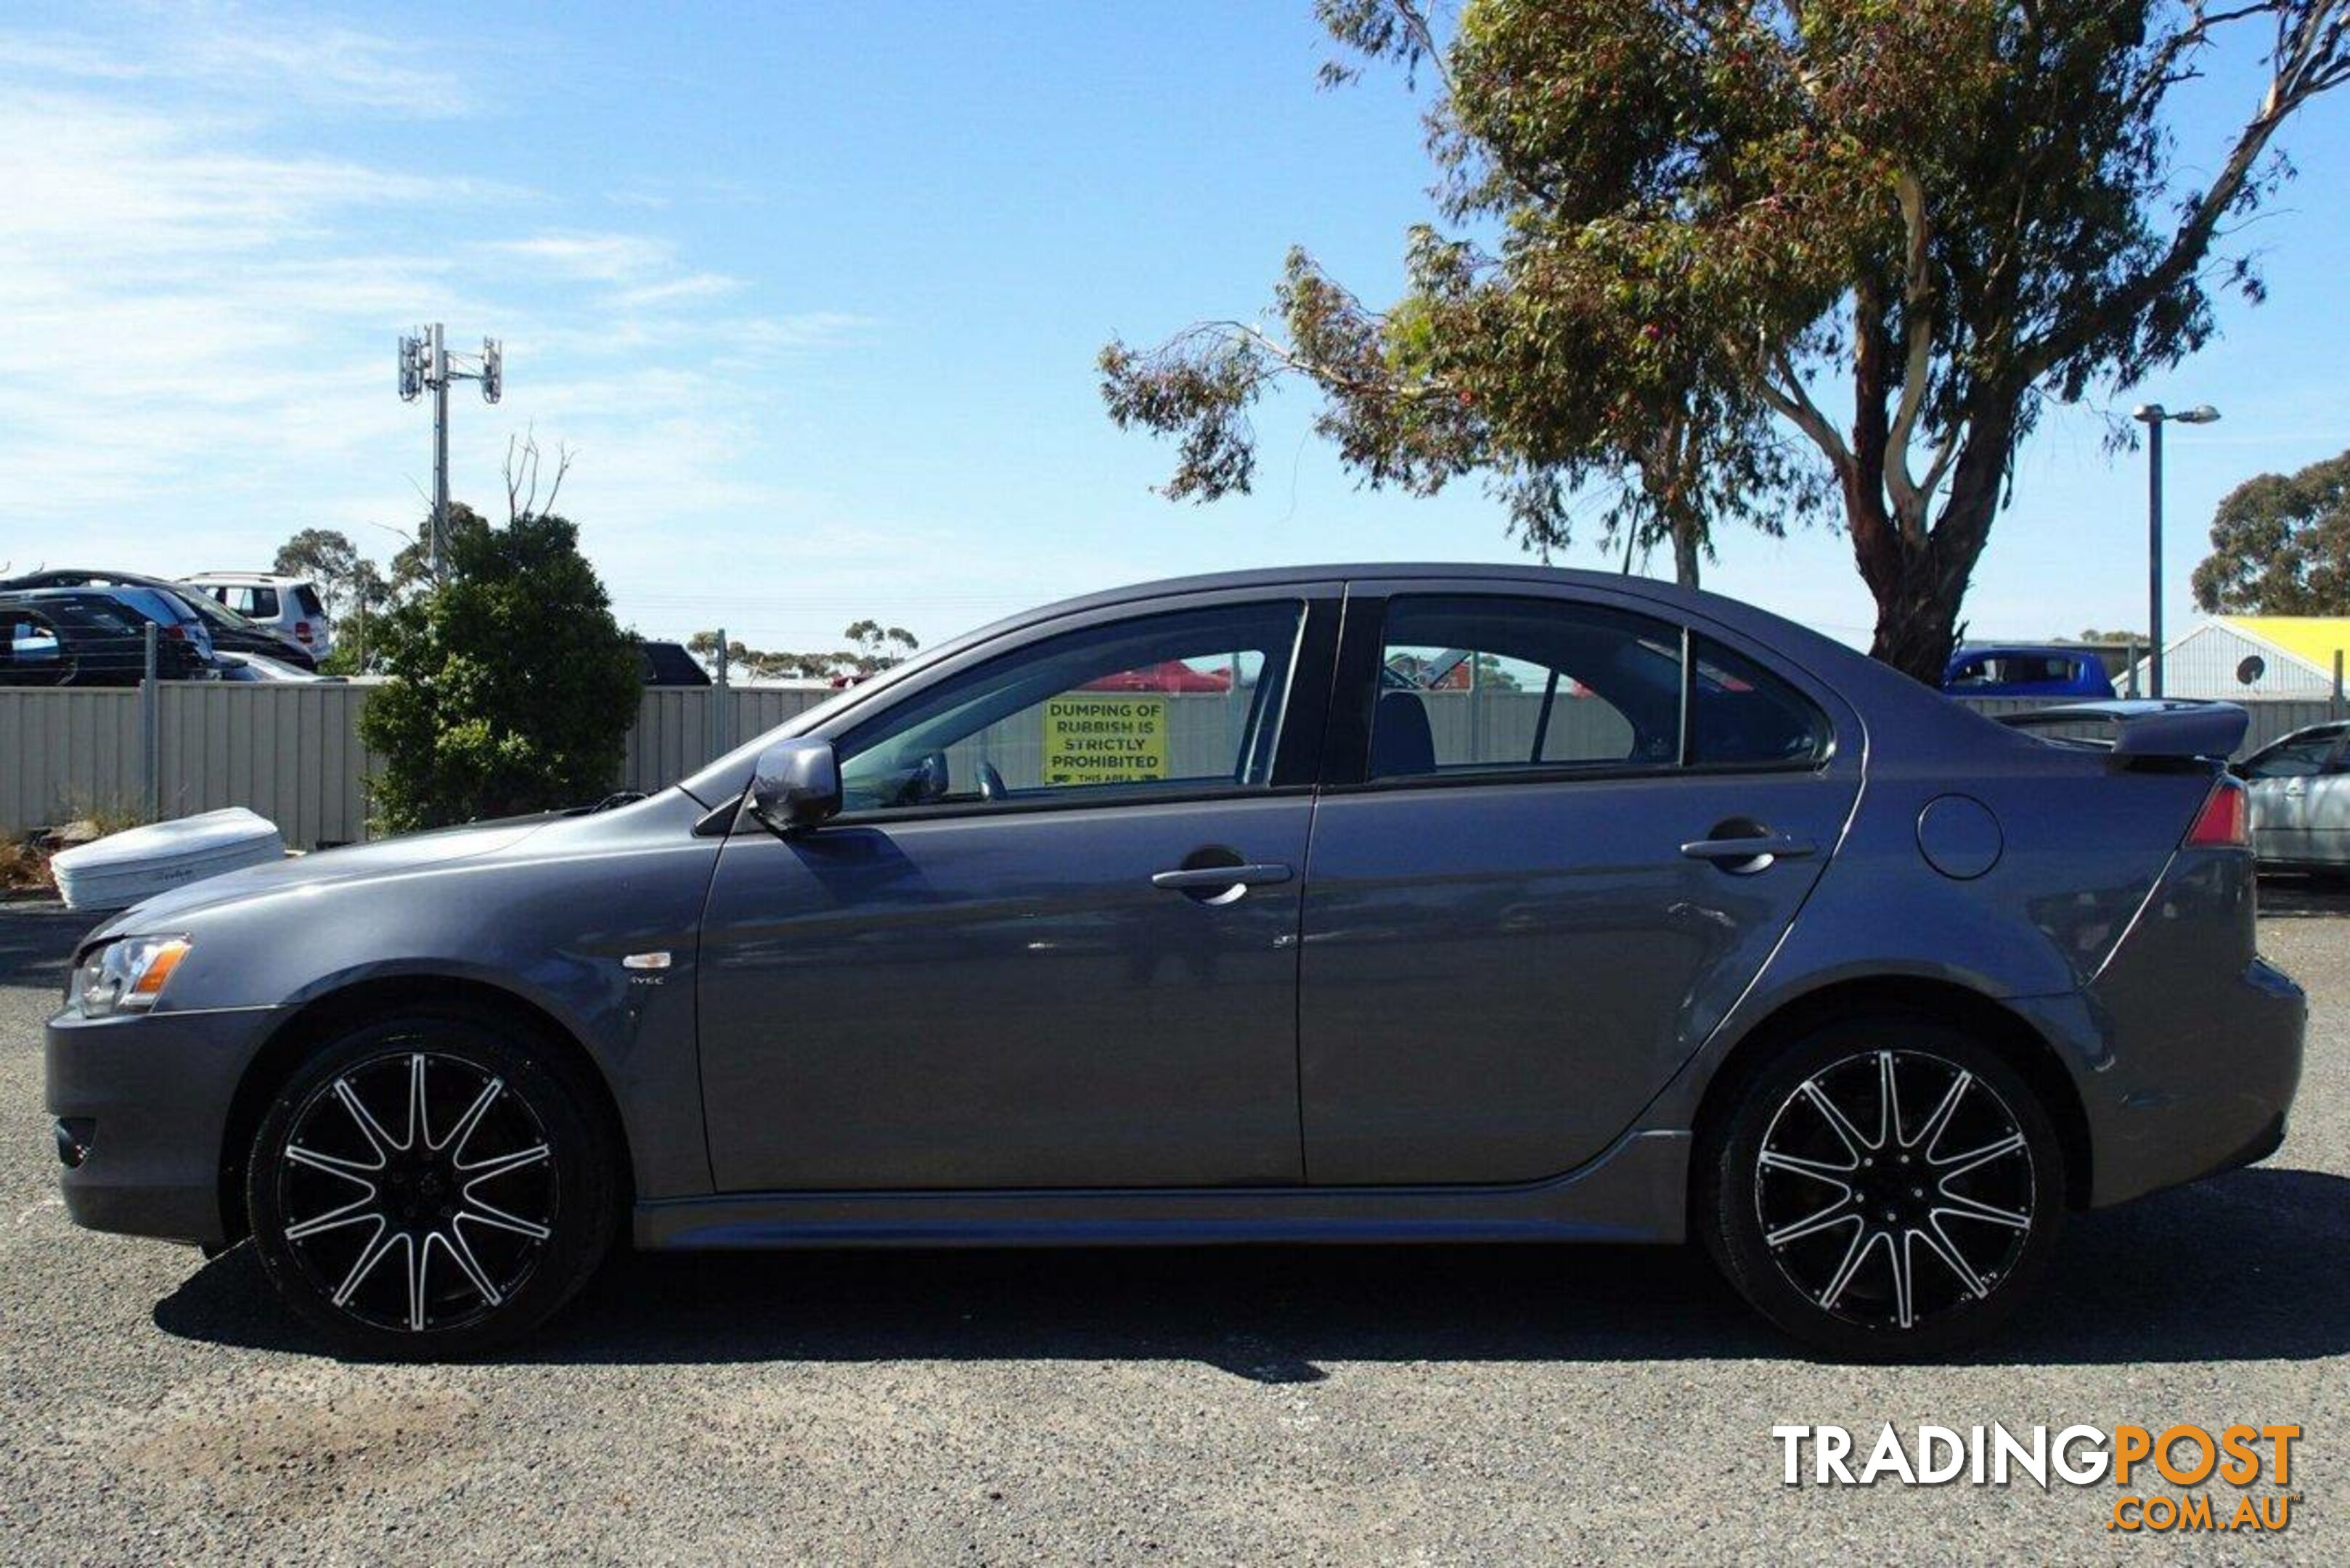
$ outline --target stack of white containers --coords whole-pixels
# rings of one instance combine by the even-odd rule
[[[70,909],[120,909],[190,882],[284,857],[286,849],[276,825],[239,806],[121,832],[55,855],[49,863],[63,900]]]

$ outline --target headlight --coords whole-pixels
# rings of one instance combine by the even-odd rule
[[[142,1012],[151,1009],[191,945],[183,937],[148,936],[115,940],[90,952],[75,970],[68,990],[68,1003],[87,1018],[102,1018],[124,1012]]]

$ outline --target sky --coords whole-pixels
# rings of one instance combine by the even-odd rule
[[[835,647],[847,620],[872,616],[933,641],[1033,603],[1118,583],[1184,572],[1334,559],[1524,559],[1473,481],[1430,500],[1363,491],[1309,431],[1314,402],[1301,389],[1262,406],[1256,492],[1201,507],[1157,497],[1172,452],[1103,416],[1093,358],[1111,336],[1151,343],[1193,320],[1258,312],[1293,243],[1375,302],[1398,287],[1405,228],[1431,214],[1417,99],[1384,70],[1336,91],[1315,84],[1328,47],[1305,0],[488,6],[41,5],[0,2],[0,565],[109,565],[167,574],[259,567],[300,527],[332,526],[382,560],[415,529],[431,487],[431,415],[395,395],[397,336],[440,320],[458,348],[504,339],[504,400],[452,393],[452,493],[500,515],[507,443],[525,433],[575,455],[560,497],[625,621],[651,637],[713,628],[769,649]],[[2237,482],[2350,448],[2350,324],[2340,280],[2350,249],[2350,93],[2311,109],[2283,134],[2302,177],[2232,243],[2263,254],[2269,302],[2222,306],[2220,339],[2145,388],[2051,412],[2023,452],[1966,612],[1975,637],[2033,638],[2146,625],[2145,458],[2106,451],[2106,431],[2139,400],[2219,406],[2221,423],[2173,430],[2168,446],[2167,617],[2181,629],[2213,505]],[[1814,525],[1782,540],[1725,529],[1706,584],[1864,645],[1874,614],[1840,531]],[[2257,91],[2241,52],[2187,92],[2177,124],[2185,167],[2210,168]],[[1592,526],[1557,563],[1607,567]]]

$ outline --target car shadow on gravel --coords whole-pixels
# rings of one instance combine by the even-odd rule
[[[1315,1382],[1328,1361],[1647,1361],[1786,1358],[1790,1345],[1750,1315],[1690,1248],[1562,1247],[1276,1248],[634,1254],[619,1257],[553,1324],[493,1360],[520,1364],[609,1365],[989,1359],[1187,1360],[1265,1384]],[[2302,1170],[2258,1168],[2072,1221],[2054,1275],[2015,1324],[1970,1359],[1997,1366],[2323,1358],[2350,1350],[2350,1179]],[[202,1267],[153,1311],[158,1327],[182,1337],[252,1349],[317,1353],[324,1347],[276,1304],[246,1247]]]
[[[67,968],[78,941],[107,916],[67,909],[48,899],[0,902],[0,986],[60,991],[65,983]]]

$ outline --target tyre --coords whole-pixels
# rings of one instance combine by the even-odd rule
[[[1765,1317],[1817,1350],[1845,1360],[1929,1359],[1954,1352],[1996,1329],[2028,1294],[2049,1263],[2066,1204],[2064,1158],[2051,1119],[2026,1080],[2001,1054],[1961,1031],[1921,1018],[1891,1017],[1842,1022],[1803,1037],[1739,1085],[1701,1158],[1696,1219],[1711,1257],[1734,1288]]]
[[[261,1118],[246,1168],[246,1194],[255,1249],[271,1282],[298,1314],[351,1353],[390,1359],[460,1357],[535,1327],[568,1300],[592,1274],[610,1243],[619,1213],[615,1144],[580,1088],[533,1038],[482,1018],[420,1013],[369,1023],[326,1043],[289,1077]]]

